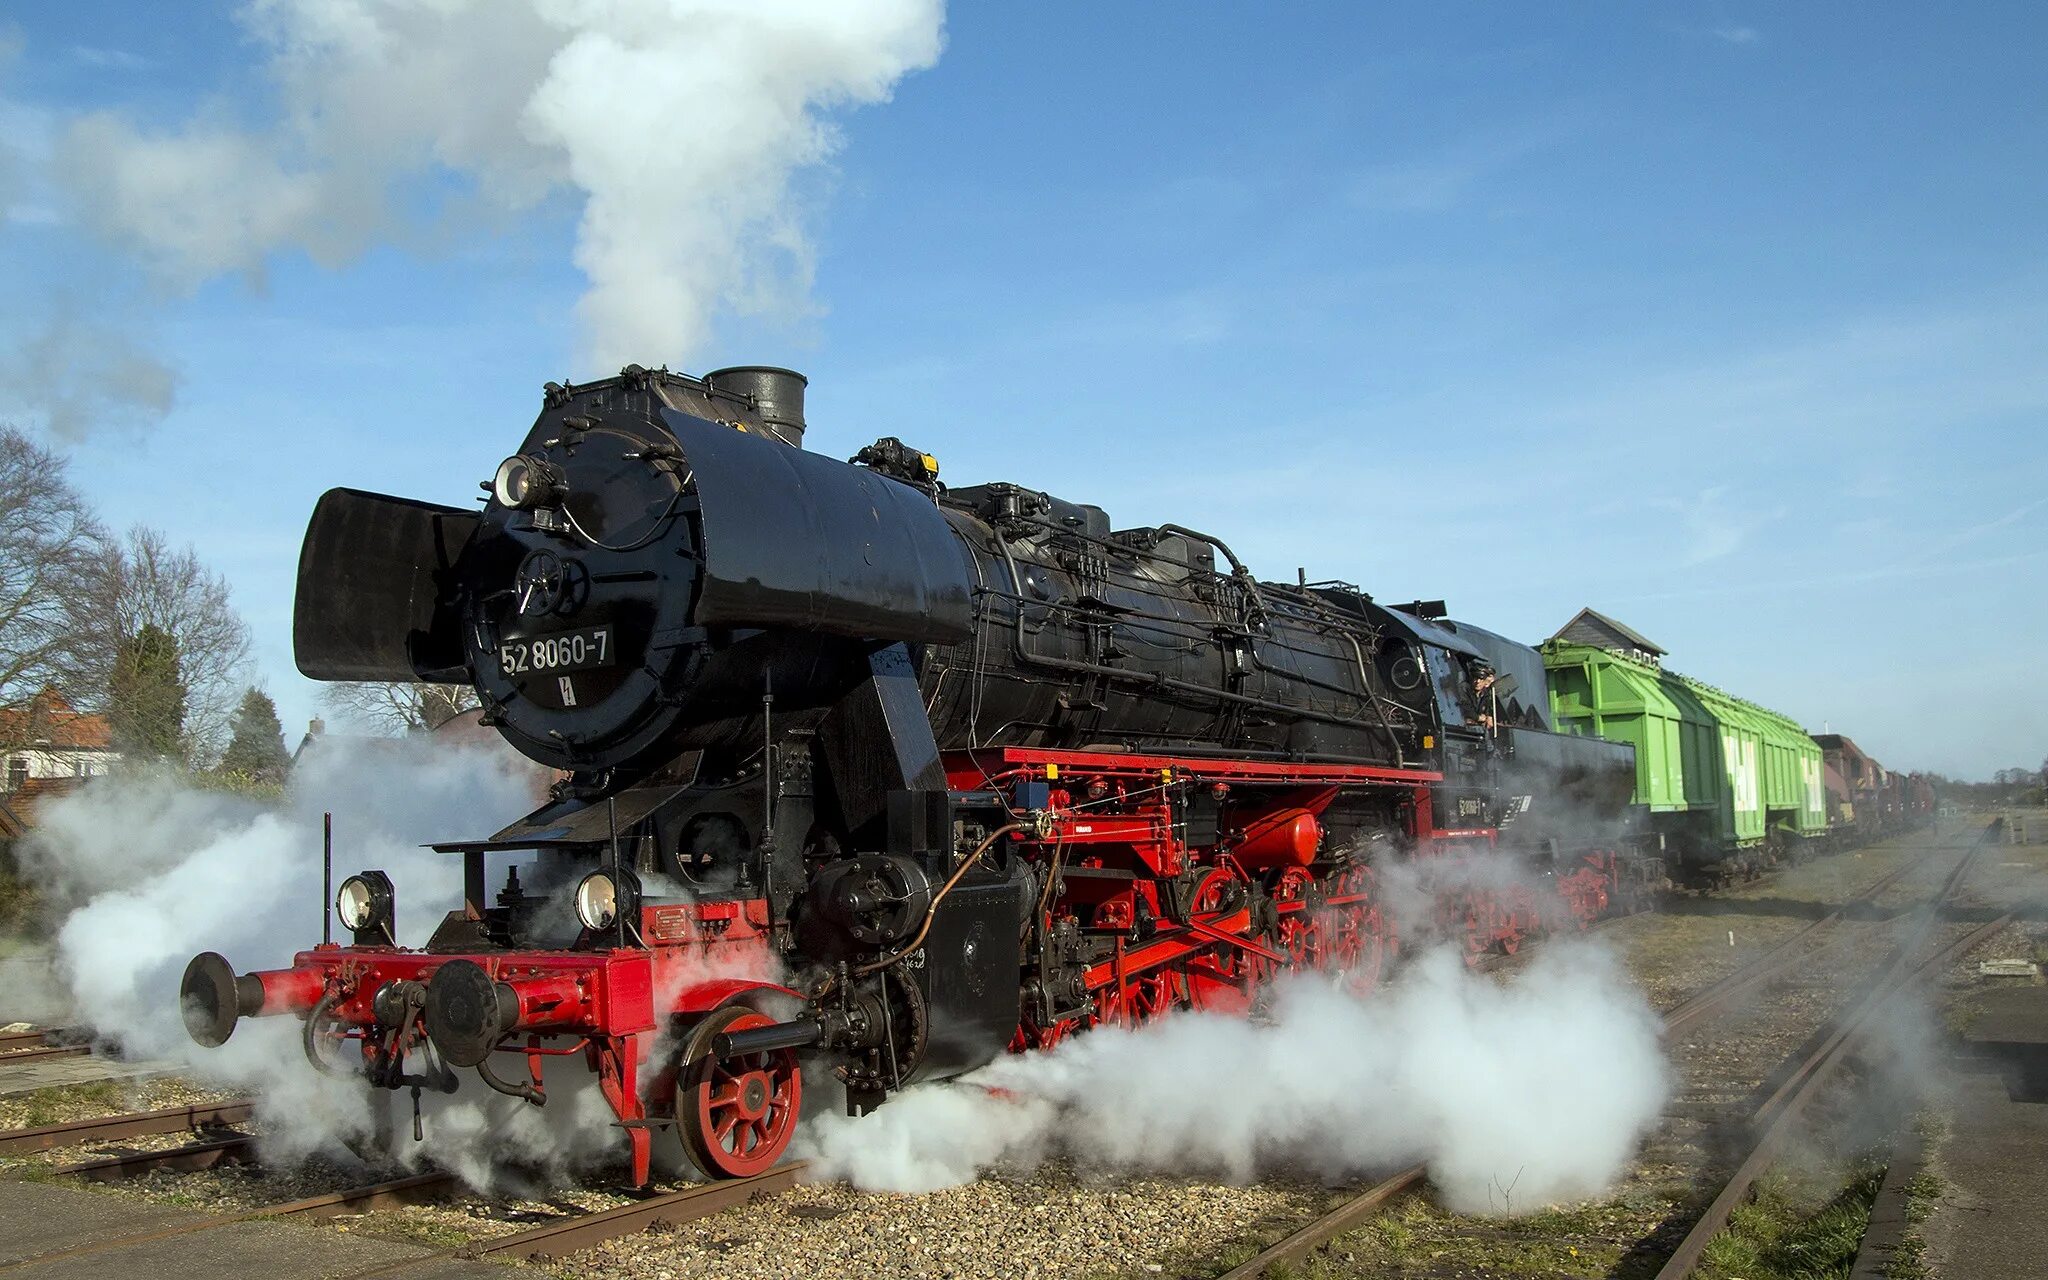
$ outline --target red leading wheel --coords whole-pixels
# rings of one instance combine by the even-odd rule
[[[708,1015],[692,1035],[678,1089],[676,1112],[684,1147],[706,1175],[713,1178],[747,1177],[770,1169],[786,1150],[796,1127],[801,1101],[801,1077],[795,1051],[788,1049],[718,1059],[711,1051],[711,1039],[720,1032],[772,1025],[772,1018],[742,1006],[728,1006]]]

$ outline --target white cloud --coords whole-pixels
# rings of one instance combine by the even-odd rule
[[[279,100],[276,119],[254,131],[207,115],[164,129],[101,111],[71,121],[61,151],[61,173],[80,210],[101,233],[136,250],[166,276],[186,285],[223,273],[257,274],[277,252],[297,249],[330,266],[419,229],[418,205],[452,174],[484,208],[517,213],[562,190],[583,200],[574,259],[591,284],[580,304],[591,364],[682,362],[702,350],[719,313],[801,307],[811,279],[811,247],[790,183],[838,150],[833,113],[887,100],[903,76],[933,64],[942,49],[943,0],[803,0],[772,7],[726,0],[255,0],[243,18],[267,54]]]
[[[1741,45],[1757,43],[1761,38],[1760,33],[1755,28],[1747,26],[1732,26],[1712,29],[1711,35],[1727,43]]]

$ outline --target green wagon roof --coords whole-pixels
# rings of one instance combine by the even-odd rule
[[[1601,647],[1552,638],[1539,648],[1546,658],[1574,664],[1591,660],[1611,665],[1644,710],[1688,721],[1705,722],[1711,719],[1737,725],[1788,745],[1812,740],[1796,720],[1760,704],[1739,697],[1699,679]],[[1627,701],[1607,700],[1602,710],[1632,709]]]

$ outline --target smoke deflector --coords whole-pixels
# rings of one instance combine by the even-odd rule
[[[295,598],[293,639],[299,672],[312,679],[393,682],[468,682],[458,617],[445,601],[440,584],[478,525],[478,513],[402,498],[337,487],[320,497],[302,547]]]

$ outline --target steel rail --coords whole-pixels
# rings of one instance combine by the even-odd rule
[[[51,1038],[66,1035],[66,1029],[58,1028],[47,1028],[27,1031],[0,1033],[0,1051],[8,1051],[43,1046],[49,1043]]]
[[[219,1164],[244,1162],[251,1157],[255,1138],[249,1135],[238,1134],[231,1136],[158,1151],[135,1152],[78,1163],[53,1170],[57,1176],[77,1177],[96,1182],[114,1182],[147,1175],[160,1170],[191,1171],[213,1167]]]
[[[77,1045],[43,1045],[35,1047],[23,1048],[0,1054],[0,1067],[55,1057],[90,1055],[91,1045],[81,1044]]]
[[[761,1195],[782,1191],[794,1185],[809,1162],[799,1160],[751,1177],[706,1182],[609,1210],[584,1214],[508,1236],[478,1242],[457,1251],[460,1256],[470,1258],[504,1257],[537,1260],[556,1259],[620,1236],[633,1234],[657,1226],[674,1226],[713,1215],[744,1204]]]
[[[799,1160],[750,1177],[696,1184],[674,1192],[655,1195],[618,1208],[581,1214],[523,1232],[474,1242],[458,1248],[385,1263],[345,1274],[335,1280],[366,1280],[457,1259],[554,1259],[617,1238],[660,1226],[675,1226],[707,1217],[744,1204],[758,1196],[787,1189],[810,1163]]]
[[[1924,863],[1917,858],[1863,887],[1837,907],[1736,970],[1675,1005],[1662,1016],[1662,1034],[1667,1035],[1702,1017],[1723,1010],[1734,998],[1785,969],[1805,954],[1798,945],[1826,925],[1838,922],[1853,906],[1870,900]],[[1423,1183],[1427,1167],[1419,1163],[1402,1170],[1346,1200],[1237,1267],[1223,1273],[1219,1280],[1257,1280],[1274,1266],[1301,1262],[1324,1244],[1369,1219],[1394,1197]],[[1965,857],[1982,847],[1982,836]],[[1951,885],[1944,884],[1944,901]]]
[[[1395,1196],[1422,1183],[1426,1174],[1426,1166],[1417,1164],[1399,1172],[1346,1201],[1222,1275],[1219,1280],[1256,1280],[1272,1267],[1305,1259],[1323,1244],[1350,1230],[1372,1216]]]
[[[1852,1008],[1835,1019],[1821,1043],[1805,1055],[1752,1116],[1751,1125],[1758,1131],[1748,1154],[1656,1274],[1655,1280],[1684,1280],[1700,1265],[1709,1244],[1726,1226],[1731,1215],[1770,1166],[1796,1118],[1819,1093],[1820,1086],[1847,1057],[1849,1049],[1883,1009],[1915,980],[2008,927],[2017,913],[2005,913],[1915,964],[1912,960],[1987,844],[1996,824],[1992,824],[1970,845],[1945,879],[1937,896],[1918,914],[1908,932],[1882,963],[1878,974]]]
[[[437,1170],[371,1183],[249,1211],[247,1217],[296,1217],[319,1220],[414,1204],[437,1196],[455,1186],[455,1174]]]
[[[254,1114],[254,1102],[246,1100],[215,1104],[204,1104],[121,1114],[0,1132],[0,1154],[30,1153],[95,1142],[171,1133],[190,1132],[245,1122]]]

